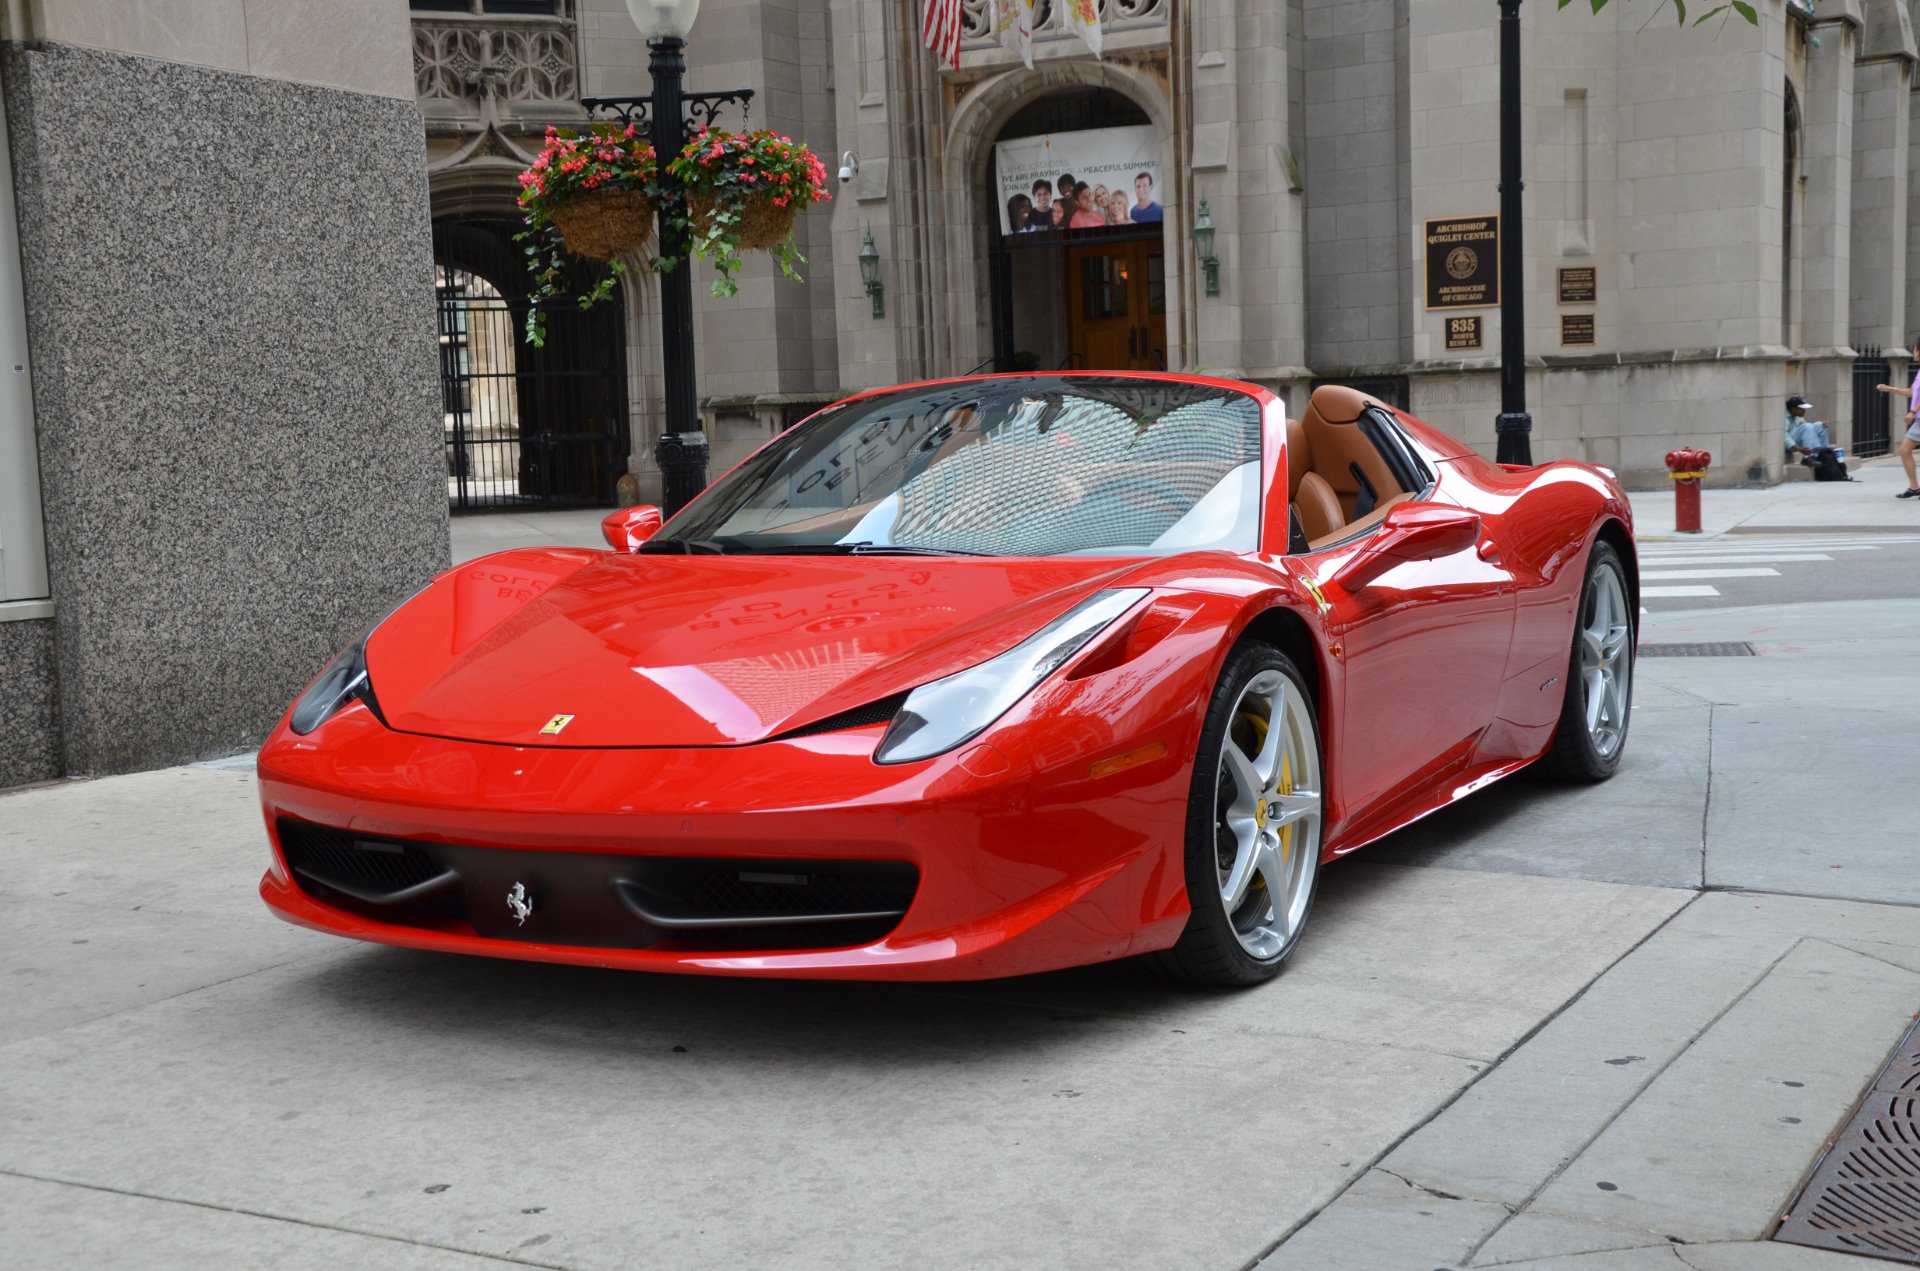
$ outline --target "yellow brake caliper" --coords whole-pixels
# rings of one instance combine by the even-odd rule
[[[1253,733],[1256,752],[1263,747],[1270,724],[1268,720],[1249,712],[1242,715],[1241,719]],[[1282,754],[1279,793],[1292,793],[1293,785],[1289,755]],[[1279,834],[1283,863],[1290,855],[1291,825],[1283,826]],[[1263,798],[1257,805],[1256,818],[1260,828],[1264,829],[1268,816],[1268,806]],[[1257,876],[1251,885],[1256,888],[1265,888],[1265,876]]]

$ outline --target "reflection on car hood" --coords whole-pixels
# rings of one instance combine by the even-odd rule
[[[707,746],[759,741],[897,693],[995,656],[1134,565],[1110,558],[984,559],[622,555],[573,550],[509,552],[475,561],[445,576],[381,625],[368,645],[369,670],[384,717],[398,731],[528,746]]]

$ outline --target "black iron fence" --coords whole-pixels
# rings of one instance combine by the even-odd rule
[[[1895,396],[1878,391],[1879,386],[1892,382],[1893,375],[1891,363],[1880,346],[1859,344],[1852,370],[1853,411],[1851,457],[1861,459],[1883,456],[1890,450],[1892,405],[1897,400]]]
[[[501,290],[525,285],[509,227],[477,222],[443,223],[435,225],[442,401],[450,505],[456,510],[611,505],[629,450],[624,319],[617,298],[584,313],[565,299],[549,308],[545,346],[533,347],[523,338],[528,304],[524,293]]]

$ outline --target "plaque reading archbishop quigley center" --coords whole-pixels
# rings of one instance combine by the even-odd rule
[[[1492,307],[1500,303],[1498,253],[1498,216],[1479,217],[1426,220],[1425,225],[1427,310]]]

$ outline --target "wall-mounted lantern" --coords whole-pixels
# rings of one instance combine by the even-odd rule
[[[1203,270],[1205,295],[1216,296],[1220,295],[1219,274],[1219,263],[1214,253],[1214,230],[1207,201],[1203,196],[1192,232],[1197,257]]]
[[[864,245],[858,256],[861,275],[866,293],[872,301],[872,317],[877,318],[884,317],[884,289],[879,277],[880,256],[875,245],[870,226],[866,229]]]

